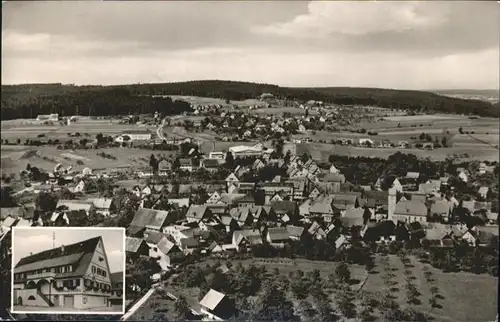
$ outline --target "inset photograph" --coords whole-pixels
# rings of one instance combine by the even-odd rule
[[[125,310],[124,300],[125,290],[124,284],[125,276],[125,232],[124,228],[78,227],[14,227],[12,234],[12,313],[73,314],[123,314]]]

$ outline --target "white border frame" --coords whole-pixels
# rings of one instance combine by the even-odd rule
[[[121,315],[125,314],[126,292],[126,232],[125,228],[119,227],[54,227],[50,226],[42,227],[17,227],[13,226],[11,230],[12,237],[11,246],[11,287],[10,312],[14,314],[43,314],[66,315]],[[14,254],[15,232],[18,230],[48,230],[52,231],[57,230],[82,230],[86,231],[91,230],[97,231],[114,230],[118,230],[122,232],[123,238],[122,244],[123,246],[123,288],[122,292],[123,298],[122,307],[122,311],[118,312],[110,311],[99,311],[95,312],[91,311],[81,311],[77,310],[73,311],[16,311],[14,304]]]

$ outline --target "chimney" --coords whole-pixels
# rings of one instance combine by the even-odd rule
[[[64,244],[63,246],[62,244],[60,248],[61,248],[61,254],[64,254],[65,248]]]

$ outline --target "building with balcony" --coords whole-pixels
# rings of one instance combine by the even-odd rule
[[[20,259],[13,269],[14,279],[13,283],[14,311],[17,307],[24,307],[28,306],[40,308],[49,308],[69,311],[74,310],[94,310],[105,309],[111,305],[110,299],[113,289],[107,255],[103,243],[102,237],[99,236],[73,244],[47,250]]]

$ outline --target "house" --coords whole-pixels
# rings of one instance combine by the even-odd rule
[[[326,173],[326,174],[319,176],[318,175],[318,180],[322,182],[337,182],[342,184],[346,182],[345,177],[343,174],[337,173]]]
[[[139,234],[140,235],[146,228],[161,231],[163,227],[164,227],[174,220],[173,216],[169,216],[169,212],[167,211],[153,209],[147,208],[139,208],[135,214],[127,230],[128,234],[132,236]]]
[[[85,192],[85,188],[86,186],[85,181],[81,180],[75,185],[69,186],[68,185],[68,189],[70,192],[77,193],[83,193]]]
[[[54,212],[51,217],[51,222],[55,223],[56,226],[75,225],[80,225],[83,223],[85,223],[88,218],[88,214],[83,210],[65,210],[60,212],[58,211]]]
[[[43,114],[38,115],[36,120],[39,121],[43,121],[58,122],[59,120],[59,115],[56,113],[52,113],[54,114],[42,115]]]
[[[254,197],[248,194],[243,197],[237,200],[236,203],[238,207],[251,207],[255,206],[255,201]]]
[[[489,190],[489,188],[485,186],[483,186],[479,188],[478,191],[479,196],[484,199],[487,197]]]
[[[241,251],[249,247],[263,244],[262,236],[260,231],[256,229],[244,229],[242,230],[238,230],[233,232],[232,240],[232,244],[236,246],[238,251]]]
[[[142,238],[130,237],[126,237],[125,245],[126,249],[126,257],[128,261],[132,261],[137,258],[141,256],[148,256],[149,254],[149,248],[147,244]]]
[[[152,133],[148,130],[126,130],[128,131],[123,131],[121,135],[116,138],[115,141],[120,143],[128,141],[145,140],[145,141],[150,140],[151,140],[152,136]]]
[[[69,200],[61,199],[57,202],[56,207],[56,212],[60,210],[65,211],[69,211],[84,210],[88,216],[89,212],[94,209],[94,206],[92,202],[83,201],[79,200]]]
[[[109,216],[115,209],[113,202],[113,199],[109,198],[90,198],[86,200],[92,203],[96,212],[96,213],[100,214],[104,216]]]
[[[179,169],[184,171],[191,172],[193,171],[194,167],[193,160],[189,158],[180,158],[179,161],[179,165],[180,163]]]
[[[359,145],[372,146],[374,145],[374,141],[368,138],[360,138],[358,142],[359,142]]]
[[[265,166],[264,162],[260,159],[256,159],[253,164],[252,166],[252,170],[257,171],[264,167],[265,167]]]
[[[368,209],[358,208],[354,209],[347,209],[344,214],[340,217],[340,221],[342,222],[343,227],[349,227],[358,226],[363,227],[365,223],[365,221],[367,221],[366,217],[370,218],[371,213],[370,213]]]
[[[287,229],[286,227],[274,227],[272,228],[268,228],[266,234],[266,241],[270,244],[274,246],[280,246],[290,241],[290,233]]]
[[[308,198],[314,200],[320,196],[321,194],[321,192],[319,188],[318,187],[314,187],[310,192],[308,196]]]
[[[458,178],[464,182],[468,182],[469,176],[470,175],[468,171],[466,170],[462,170],[458,172]]]
[[[317,217],[322,217],[324,221],[329,223],[333,221],[335,216],[340,214],[340,210],[333,206],[332,198],[324,197],[312,203],[311,208],[310,206],[309,212],[310,216]]]
[[[304,227],[296,226],[292,225],[288,225],[285,227],[289,234],[289,238],[292,240],[300,241],[302,239],[305,230]]]
[[[448,226],[443,224],[437,223],[430,223],[425,231],[425,238],[429,243],[429,247],[450,248],[454,246],[455,242],[452,237],[453,233]]]
[[[239,182],[239,180],[235,174],[231,172],[225,180],[227,184],[228,188],[232,183],[235,186],[237,186],[237,184],[235,184]]]
[[[329,169],[329,172],[333,174],[340,174],[340,171],[336,168],[334,164],[332,164]]]
[[[277,192],[269,199],[269,203],[271,203],[275,201],[283,201],[285,200],[284,196],[281,196],[283,195],[279,193],[281,192]]]
[[[317,221],[314,221],[309,227],[307,231],[310,236],[312,236],[313,239],[319,240],[323,240],[327,238],[327,234],[326,232]]]
[[[272,203],[271,204],[271,208],[274,214],[280,219],[284,218],[286,216],[290,220],[286,220],[292,223],[298,219],[298,207],[296,202],[292,201],[277,201]]]
[[[240,228],[240,225],[239,225],[237,220],[231,216],[223,215],[221,216],[219,216],[218,219],[224,226],[225,227],[225,231],[227,234],[231,234],[236,230]]]
[[[243,207],[239,208],[234,208],[230,210],[230,216],[235,219],[240,227],[246,226],[250,226],[252,225],[254,221],[250,210],[250,207]]]
[[[174,263],[179,262],[184,258],[184,254],[177,245],[170,241],[167,237],[168,235],[161,232],[150,230],[146,230],[144,233],[144,240],[149,247],[149,256],[158,260],[158,263],[164,271]]]
[[[188,198],[168,198],[168,204],[174,205],[175,206],[179,208],[188,207],[190,206],[190,199]]]
[[[67,309],[89,310],[108,307],[108,300],[111,296],[111,273],[109,266],[107,254],[101,237],[96,237],[69,245],[65,245],[40,252],[23,258],[15,265],[13,275],[13,295],[14,305],[41,307],[63,307]]]
[[[220,193],[216,191],[214,191],[209,197],[206,202],[206,204],[214,204],[218,203],[221,197]]]
[[[348,193],[344,193],[332,194],[333,200],[333,206],[338,209],[342,212],[348,209],[357,208],[359,207],[359,202],[361,194],[359,193],[350,192]]]
[[[415,180],[419,178],[420,177],[420,173],[418,172],[407,172],[406,176],[403,178],[409,179],[413,179]]]
[[[209,320],[222,321],[231,318],[235,313],[235,306],[234,301],[222,293],[217,291],[213,289],[210,289],[200,302],[201,310],[200,308],[201,313],[206,315]]]
[[[203,159],[201,163],[201,167],[208,171],[213,173],[218,171],[218,170],[220,166],[219,161],[215,159]]]
[[[436,216],[443,219],[443,220],[447,221],[453,209],[453,204],[449,201],[443,198],[441,199],[433,200],[432,204],[431,205],[429,215],[432,216]]]
[[[188,210],[186,214],[186,218],[188,222],[197,222],[208,219],[212,215],[209,209],[206,205],[191,205]]]
[[[158,174],[161,175],[165,176],[166,175],[171,171],[172,167],[172,162],[167,159],[163,158],[162,159],[158,161]]]
[[[189,238],[184,238],[180,239],[179,247],[186,255],[189,254],[193,253],[200,245],[200,244],[199,240],[192,237],[187,237]]]
[[[392,218],[388,218],[396,223],[399,221],[409,223],[416,221],[422,223],[427,223],[427,207],[423,201],[417,200],[409,200],[401,201],[401,200],[396,204]]]

